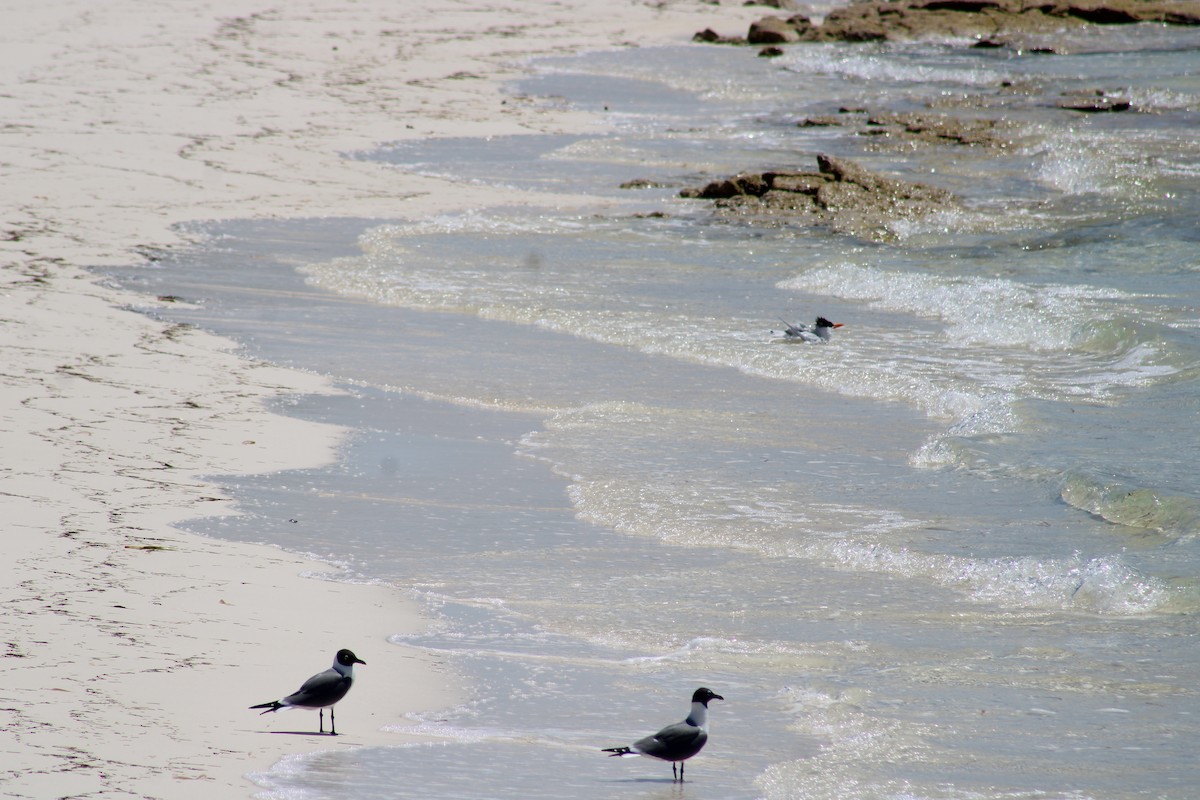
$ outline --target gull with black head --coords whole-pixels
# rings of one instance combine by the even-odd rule
[[[367,664],[348,649],[342,649],[337,652],[331,668],[314,675],[304,682],[297,691],[279,700],[251,706],[251,709],[265,708],[262,714],[274,712],[282,708],[303,708],[319,710],[319,732],[323,733],[323,711],[327,706],[330,710],[331,728],[330,735],[336,735],[333,706],[347,694],[354,680],[354,664]]]
[[[628,746],[605,748],[601,752],[608,752],[613,757],[645,756],[672,763],[673,776],[675,780],[682,783],[686,760],[696,755],[706,744],[708,737],[708,703],[712,700],[725,700],[706,687],[695,690],[693,695],[690,713],[684,721],[667,726],[654,734],[639,740]],[[676,762],[680,766],[676,776]]]

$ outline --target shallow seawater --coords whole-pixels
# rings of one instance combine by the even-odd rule
[[[1134,26],[1086,34],[1059,56],[972,49],[959,42],[888,46],[796,46],[772,61],[744,49],[695,46],[597,54],[539,62],[511,91],[592,110],[604,123],[595,135],[403,142],[355,155],[411,171],[597,198],[595,209],[489,208],[436,218],[211,224],[211,248],[117,276],[125,284],[195,302],[169,315],[237,337],[257,356],[333,375],[351,391],[345,398],[296,398],[287,412],[353,427],[340,464],[330,469],[226,480],[248,514],[195,526],[209,535],[270,542],[345,564],[357,576],[412,588],[436,621],[431,632],[394,641],[439,653],[473,692],[466,706],[412,722],[432,743],[290,759],[256,780],[274,796],[833,798],[1189,798],[1200,778],[1192,753],[1200,732],[1198,424],[1200,420],[1200,50],[1185,29]],[[793,225],[758,226],[718,219],[678,190],[744,169],[813,168],[820,152],[958,192],[964,205],[923,223],[896,223],[883,244]],[[884,143],[846,128],[799,128],[798,120],[844,107],[991,117],[1009,126],[1013,143],[1001,148]],[[684,716],[692,689],[713,687],[712,740],[678,787],[659,762],[604,759],[598,748],[626,743]],[[1086,115],[1057,108],[1065,93],[1098,89],[1133,99],[1131,112]],[[809,322],[819,314],[845,324],[826,345],[782,341],[782,320]]]

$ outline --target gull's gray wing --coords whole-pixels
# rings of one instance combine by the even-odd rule
[[[351,678],[342,675],[332,669],[311,676],[298,690],[281,701],[284,705],[316,708],[332,705],[344,697],[348,691],[352,682]]]
[[[655,734],[644,738],[634,743],[630,749],[643,755],[667,761],[683,761],[697,754],[705,745],[708,735],[702,728],[682,722],[665,727]]]

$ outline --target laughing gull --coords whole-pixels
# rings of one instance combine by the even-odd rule
[[[725,699],[704,687],[695,690],[692,699],[691,712],[683,722],[670,725],[651,736],[646,737],[628,746],[602,749],[602,752],[612,753],[610,757],[628,757],[640,755],[672,762],[673,778],[679,782],[683,782],[685,761],[700,752],[708,739],[707,728],[708,702],[713,699],[721,700]],[[676,778],[676,762],[680,763]]]
[[[813,325],[799,324],[793,324],[781,319],[786,325],[784,333],[788,339],[797,339],[812,343],[831,341],[831,330],[844,326],[843,323],[834,323],[823,317],[818,317]]]
[[[251,709],[265,708],[264,714],[291,707],[306,708],[318,708],[320,733],[323,733],[323,709],[329,706],[331,722],[331,735],[336,735],[333,706],[347,694],[354,680],[353,668],[355,664],[367,664],[348,649],[341,649],[337,653],[331,668],[312,676],[295,692],[279,700],[252,706]]]

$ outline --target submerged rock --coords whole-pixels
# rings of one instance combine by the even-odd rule
[[[841,127],[850,129],[863,136],[873,137],[889,146],[911,148],[923,145],[946,144],[998,148],[1005,148],[1012,144],[1009,125],[994,119],[974,117],[964,117],[933,113],[907,113],[879,112],[866,115],[859,113],[842,113],[835,115],[818,115],[806,118],[797,123],[798,127]]]
[[[1132,104],[1128,97],[1108,95],[1100,90],[1089,93],[1076,93],[1059,102],[1058,106],[1063,109],[1086,113],[1121,112],[1131,110]]]

